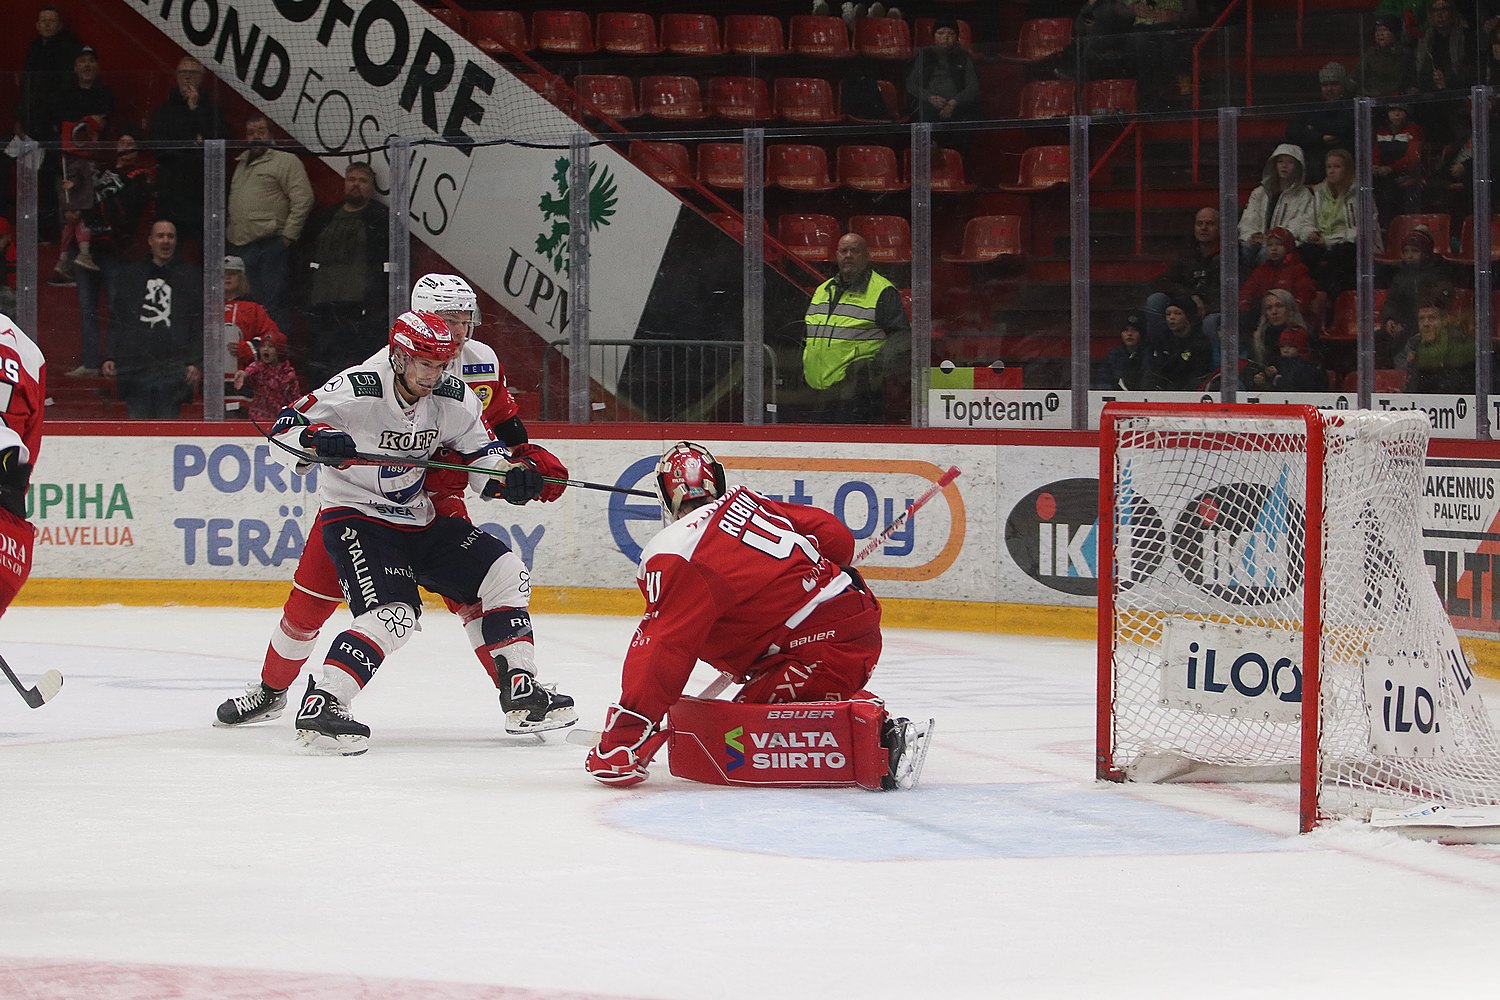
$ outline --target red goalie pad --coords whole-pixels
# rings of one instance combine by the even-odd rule
[[[878,701],[809,702],[786,705],[750,704],[683,698],[669,709],[668,769],[678,777],[710,784],[791,787],[844,787],[856,785],[878,791],[888,770],[887,754],[880,741],[886,713]]]

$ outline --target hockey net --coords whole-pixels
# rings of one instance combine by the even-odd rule
[[[1302,831],[1330,819],[1430,816],[1435,805],[1482,815],[1500,803],[1500,746],[1424,562],[1418,515],[1429,426],[1421,412],[1325,412],[1303,407],[1110,405],[1102,418],[1099,571],[1098,777],[1114,780],[1299,780]]]

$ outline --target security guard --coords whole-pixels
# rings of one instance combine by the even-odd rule
[[[819,395],[811,419],[818,422],[847,423],[905,422],[909,413],[910,365],[910,326],[898,291],[891,281],[871,270],[867,243],[861,236],[851,233],[842,236],[836,248],[838,273],[815,289],[805,317],[806,331],[803,353],[805,382]]]

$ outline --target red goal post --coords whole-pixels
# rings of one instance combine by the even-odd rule
[[[1110,404],[1101,416],[1096,776],[1103,780],[1190,781],[1298,780],[1300,828],[1304,832],[1329,819],[1356,818],[1396,827],[1452,825],[1489,828],[1500,820],[1500,748],[1451,624],[1439,603],[1423,561],[1418,508],[1429,427],[1420,412],[1320,411],[1310,406]]]

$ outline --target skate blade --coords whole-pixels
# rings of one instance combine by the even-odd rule
[[[565,728],[576,724],[579,718],[576,709],[571,708],[554,711],[540,722],[527,721],[527,713],[523,712],[506,713],[505,732],[511,735],[527,735]]]
[[[929,719],[925,725],[920,727],[913,727],[913,731],[907,742],[906,751],[899,764],[895,778],[898,789],[913,789],[918,783],[930,745],[932,733],[935,727],[935,719]]]
[[[307,730],[297,730],[295,736],[294,751],[309,755],[334,756],[351,756],[363,754],[368,750],[368,737],[353,735],[335,737]]]
[[[216,717],[213,723],[214,727],[221,728],[236,728],[277,719],[285,712],[283,708],[237,722],[226,722]]]

